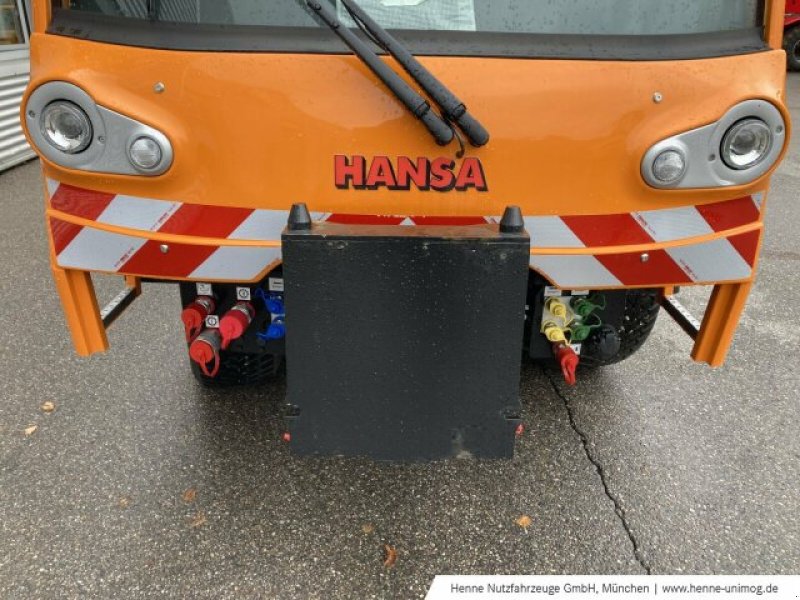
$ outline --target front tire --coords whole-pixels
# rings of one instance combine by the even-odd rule
[[[580,364],[590,368],[606,366],[618,363],[628,358],[638,351],[644,344],[654,328],[660,308],[659,292],[655,290],[629,290],[626,294],[623,322],[621,326],[617,327],[617,333],[620,342],[619,349],[616,353],[610,356],[603,356],[593,348],[591,338],[584,346],[584,351],[582,352]]]
[[[791,71],[800,71],[800,25],[792,28],[785,32],[784,37],[784,46],[787,56],[787,68]]]

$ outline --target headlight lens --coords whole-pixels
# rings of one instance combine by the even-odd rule
[[[669,149],[660,153],[654,160],[652,169],[653,175],[658,181],[667,184],[672,184],[678,182],[683,176],[686,170],[686,159],[682,152],[675,149]]]
[[[67,154],[76,154],[86,149],[92,141],[93,132],[91,123],[85,112],[75,104],[65,101],[54,101],[46,106],[43,110],[40,119],[40,128],[44,137],[53,147]]]
[[[158,166],[162,159],[162,151],[160,145],[152,138],[145,136],[134,139],[129,148],[129,155],[131,162],[136,168],[147,171],[152,169]]]
[[[726,165],[734,170],[743,170],[751,168],[759,164],[764,160],[771,150],[773,137],[770,128],[764,121],[754,118],[747,118],[733,125],[724,136],[721,146],[721,155]]]

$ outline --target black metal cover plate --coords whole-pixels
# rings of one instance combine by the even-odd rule
[[[368,456],[380,460],[416,461],[458,456],[506,458],[513,456],[514,433],[519,421],[519,381],[529,257],[529,239],[526,233],[504,234],[494,225],[463,227],[416,227],[345,225],[317,224],[309,231],[284,231],[283,246],[287,333],[287,377],[291,447],[298,454]]]

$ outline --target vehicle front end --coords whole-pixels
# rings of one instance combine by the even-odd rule
[[[784,98],[786,57],[781,49],[783,1],[731,0],[716,12],[673,2],[630,2],[623,15],[603,0],[580,12],[572,2],[452,0],[386,8],[379,0],[358,2],[459,99],[490,135],[478,147],[442,112],[453,141],[438,140],[381,77],[316,14],[311,2],[230,2],[35,0],[31,82],[21,110],[27,136],[43,161],[52,268],[77,353],[86,355],[107,350],[106,328],[148,280],[173,282],[181,289],[174,322],[184,328],[193,370],[204,384],[259,382],[276,372],[285,355],[288,385],[286,438],[299,454],[349,454],[407,460],[461,456],[510,457],[520,423],[519,372],[521,355],[558,365],[572,384],[584,366],[608,365],[637,351],[662,305],[695,339],[692,359],[715,366],[723,364],[756,274],[770,177],[786,150],[790,126]],[[675,299],[676,287],[714,286],[702,324],[694,322]],[[123,275],[126,288],[111,306],[99,308],[90,274]],[[326,5],[365,45],[372,42],[340,0]],[[373,44],[382,61],[435,109],[432,97]]]

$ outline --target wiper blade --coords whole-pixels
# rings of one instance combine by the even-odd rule
[[[147,0],[146,4],[147,16],[148,20],[153,21],[157,21],[159,17],[160,0]]]
[[[447,145],[454,139],[455,134],[451,126],[443,119],[433,111],[429,103],[418,93],[414,90],[352,31],[341,23],[336,14],[326,0],[306,0],[306,4],[331,28],[353,52],[390,90],[406,107],[410,112],[424,124],[439,145]]]
[[[464,103],[460,100],[439,80],[427,69],[395,38],[370,17],[368,13],[353,0],[340,0],[344,6],[356,22],[377,44],[394,57],[406,71],[438,105],[443,115],[461,129],[473,145],[479,147],[489,142],[489,133],[481,123],[469,114]]]

